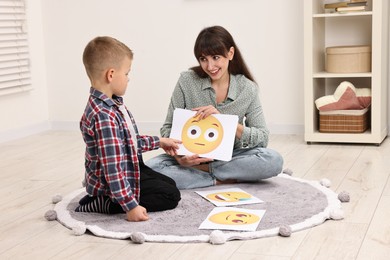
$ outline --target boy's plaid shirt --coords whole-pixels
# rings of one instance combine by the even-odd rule
[[[155,136],[140,136],[132,114],[129,111],[129,115],[137,135],[138,147],[138,152],[136,152],[130,132],[123,115],[119,109],[118,105],[123,104],[122,97],[117,97],[109,98],[98,90],[91,88],[88,102],[80,122],[80,127],[86,147],[85,156],[85,164],[86,192],[92,196],[106,195],[115,201],[119,203],[126,212],[132,209],[138,205],[140,194],[140,163],[143,163],[142,158],[142,152],[159,148],[159,138]]]

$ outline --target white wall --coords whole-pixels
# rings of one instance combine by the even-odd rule
[[[22,93],[0,96],[0,142],[17,138],[45,130],[49,129],[49,124],[48,91],[46,81],[46,68],[44,56],[44,42],[42,24],[41,0],[34,0],[32,4],[31,0],[27,2],[27,27],[29,32],[29,36],[31,64],[32,83],[34,90]]]
[[[222,25],[232,33],[261,89],[261,98],[269,127],[273,133],[303,133],[303,1],[280,0],[276,1],[262,0],[173,0],[166,1],[156,0],[142,1],[122,0],[28,0],[31,23],[30,30],[31,36],[35,91],[30,93],[16,96],[0,97],[0,112],[17,102],[16,110],[20,120],[15,119],[7,126],[0,124],[0,132],[24,127],[49,120],[55,128],[78,129],[78,124],[88,96],[89,82],[85,74],[81,59],[83,49],[89,40],[98,35],[110,35],[126,43],[135,53],[131,78],[125,101],[133,113],[142,131],[158,130],[164,120],[170,96],[180,72],[196,64],[192,49],[196,36],[203,27],[214,25]],[[42,17],[43,38],[40,25]],[[42,16],[39,12],[42,4]]]
[[[50,119],[57,125],[63,126],[64,122],[76,127],[85,105],[88,94],[89,84],[81,62],[82,51],[89,40],[98,35],[110,35],[126,43],[135,53],[131,78],[125,100],[140,125],[159,129],[164,119],[170,96],[180,72],[196,64],[193,54],[193,46],[196,36],[203,27],[218,24],[227,28],[234,37],[261,88],[261,96],[268,123],[273,129],[285,128],[289,131],[303,128],[303,60],[303,32],[302,1],[281,0],[277,1],[261,0],[173,0],[166,1],[156,0],[144,1],[120,0],[43,0],[44,33],[49,94]]]

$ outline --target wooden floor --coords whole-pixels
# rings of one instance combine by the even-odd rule
[[[0,172],[1,178],[0,201],[0,259],[150,259],[154,260],[163,259],[270,259],[274,260],[297,259],[376,259],[390,259],[390,141],[386,139],[381,146],[364,145],[316,144],[306,145],[302,136],[288,135],[272,136],[269,147],[278,150],[283,156],[285,160],[284,168],[290,168],[293,172],[293,176],[311,180],[329,179],[332,184],[331,189],[337,192],[348,191],[351,197],[351,202],[342,204],[346,219],[338,221],[329,221],[310,229],[294,233],[289,238],[275,237],[244,241],[232,241],[222,245],[212,245],[208,243],[182,244],[168,243],[164,244],[154,243],[134,244],[127,240],[118,240],[99,238],[92,235],[75,236],[66,228],[56,221],[46,221],[43,214],[52,207],[51,198],[57,194],[65,195],[80,187],[83,174],[83,143],[79,132],[48,132],[18,140],[0,144]],[[144,154],[146,158],[155,155],[156,151]]]

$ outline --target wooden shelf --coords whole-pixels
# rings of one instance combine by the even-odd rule
[[[389,56],[389,0],[368,0],[367,11],[344,13],[325,13],[323,0],[304,0],[304,88],[305,102],[304,106],[305,114],[305,141],[309,143],[314,142],[359,143],[367,143],[380,144],[388,134],[387,110],[388,86],[388,64],[387,60]],[[350,81],[356,88],[371,88],[371,94],[372,100],[371,105],[369,130],[363,133],[320,133],[318,125],[319,115],[314,101],[323,96],[332,94],[342,81]],[[371,72],[365,73],[329,73],[325,71],[325,64],[326,60],[325,53],[326,48],[332,46],[341,46],[343,45],[371,45]]]
[[[335,17],[339,17],[356,16],[362,16],[371,15],[374,13],[371,11],[366,11],[362,12],[358,12],[342,13],[329,13],[313,14],[313,18],[320,18]]]
[[[330,73],[323,71],[324,72],[313,73],[313,78],[351,78],[368,77],[372,77],[372,73],[371,72],[369,73]]]

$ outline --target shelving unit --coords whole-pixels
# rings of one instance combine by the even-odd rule
[[[361,12],[341,13],[326,13],[324,9],[324,0],[304,0],[304,70],[305,134],[304,138],[307,143],[318,142],[357,143],[365,143],[380,144],[388,134],[387,109],[387,104],[389,44],[388,40],[389,22],[389,0],[368,0],[367,11]],[[314,102],[317,98],[327,95],[333,94],[336,88],[343,81],[350,81],[356,88],[371,88],[372,98],[370,113],[370,127],[365,133],[319,133],[319,114]],[[371,72],[367,73],[326,73],[325,68],[325,47],[345,45],[372,45]]]

